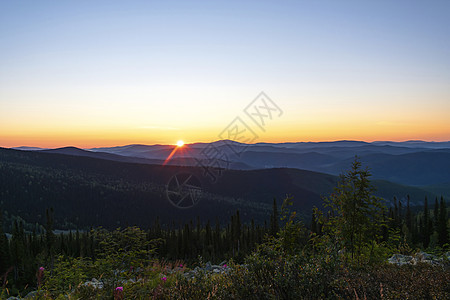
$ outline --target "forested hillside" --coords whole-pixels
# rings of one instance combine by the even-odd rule
[[[323,196],[331,192],[337,181],[338,177],[315,172],[284,168],[242,171],[236,170],[222,170],[217,182],[211,182],[201,167],[183,167],[117,162],[108,160],[60,154],[0,149],[0,203],[4,210],[13,215],[19,215],[28,222],[44,224],[45,208],[53,208],[55,212],[55,224],[60,228],[103,226],[110,228],[129,225],[150,226],[158,216],[163,224],[169,223],[173,220],[186,221],[200,217],[204,224],[210,219],[219,218],[220,222],[225,222],[239,208],[243,220],[249,222],[253,219],[260,225],[270,213],[273,198],[282,199],[288,194],[294,197],[294,207],[304,218],[310,218],[310,212],[313,206],[321,207]],[[197,205],[187,210],[181,210],[171,205],[166,196],[166,185],[172,176],[181,172],[195,174],[201,181],[202,196]],[[411,206],[423,205],[425,197],[432,199],[440,195],[413,187],[402,186],[384,181],[374,181],[377,188],[376,195],[383,197],[391,206],[395,196],[405,204],[406,196],[410,195]]]

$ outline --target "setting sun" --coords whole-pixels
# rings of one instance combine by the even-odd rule
[[[177,141],[176,145],[179,147],[181,147],[185,144],[184,143],[182,140],[178,140],[180,141]]]

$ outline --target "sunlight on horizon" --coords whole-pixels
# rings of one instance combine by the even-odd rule
[[[370,3],[303,2],[280,6],[274,3],[260,1],[213,3],[193,2],[189,4],[150,3],[145,1],[109,3],[61,3],[57,6],[49,2],[23,4],[3,0],[0,4],[0,33],[5,46],[0,51],[0,147],[30,146],[43,147],[60,147],[70,145],[84,148],[130,144],[171,144],[181,136],[188,142],[208,142],[219,140],[218,136],[236,116],[245,117],[243,109],[263,90],[283,109],[283,116],[270,123],[264,131],[258,130],[249,118],[244,120],[251,130],[257,130],[258,142],[288,142],[338,140],[399,140],[450,141],[450,70],[450,60],[446,49],[450,48],[450,20],[447,15],[450,8],[450,2],[426,3],[410,1],[406,10],[404,3],[381,1]]]

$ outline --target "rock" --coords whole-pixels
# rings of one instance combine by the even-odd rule
[[[389,257],[388,262],[392,264],[403,265],[408,264],[412,264],[413,262],[413,258],[414,257],[405,255],[399,254],[394,254],[390,259]]]
[[[88,282],[83,283],[83,286],[90,286],[96,289],[102,289],[103,287],[103,282],[100,281],[95,278],[91,278],[93,279],[90,281],[86,281]]]
[[[427,252],[420,251],[415,255],[417,260],[420,262],[422,262],[431,261],[436,259],[436,256],[431,254],[425,253]]]
[[[445,260],[444,260],[448,253],[445,254],[444,257],[438,257],[435,255],[421,251],[417,253],[414,257],[400,254],[395,254],[390,258],[388,260],[389,263],[399,265],[403,265],[407,264],[411,265],[415,265],[418,263],[428,263],[426,264],[441,266],[445,264]]]
[[[444,258],[445,258],[447,254],[443,254],[445,255],[442,257],[438,257],[432,254],[429,254],[421,251],[415,255],[419,263],[420,262],[427,263],[433,265],[442,265],[444,262]]]
[[[212,267],[211,262],[208,261],[206,264],[205,269],[207,271],[212,271]]]
[[[36,297],[40,294],[39,293],[38,291],[32,291],[28,293],[24,298],[25,299],[33,299],[38,298]]]
[[[136,280],[132,278],[130,279],[128,279],[121,282],[121,283],[126,284],[132,283],[136,283]],[[141,278],[139,278],[138,281],[141,281]]]

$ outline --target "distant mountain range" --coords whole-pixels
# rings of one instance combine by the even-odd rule
[[[250,170],[272,168],[294,168],[319,172],[333,175],[337,175],[346,170],[356,155],[360,158],[363,164],[371,170],[373,178],[391,181],[400,184],[417,186],[438,185],[450,185],[450,142],[436,142],[414,141],[399,142],[381,141],[372,142],[352,141],[317,142],[243,144],[232,141],[217,141],[210,143],[199,143],[189,144],[175,151],[173,157],[166,163],[170,165],[188,166],[214,164],[237,170]],[[171,145],[127,145],[125,146],[94,148],[85,150],[69,147],[56,149],[16,148],[22,150],[33,150],[105,159],[123,162],[129,162],[155,164],[163,164],[175,147]],[[213,155],[215,150],[224,155]]]
[[[444,169],[448,170],[448,148],[418,148],[345,141],[328,143],[250,144],[240,156],[235,156],[235,165],[245,165],[249,170],[239,168],[223,170],[216,182],[210,182],[201,167],[189,166],[161,165],[174,147],[161,145],[150,146],[140,145],[86,150],[70,147],[55,149],[24,151],[0,148],[0,206],[9,212],[20,216],[29,221],[43,224],[46,208],[53,207],[57,213],[58,225],[99,226],[111,227],[136,224],[143,226],[150,225],[158,215],[161,221],[167,223],[173,220],[185,221],[199,217],[203,220],[227,220],[238,208],[244,221],[253,218],[259,222],[266,220],[274,197],[280,202],[288,194],[294,196],[294,209],[306,218],[310,215],[312,206],[322,206],[322,197],[330,194],[338,181],[338,176],[298,168],[303,167],[314,168],[330,166],[327,170],[349,169],[354,154],[359,154],[364,165],[368,162],[376,163],[372,173],[384,168],[396,171],[388,176],[401,178],[402,174],[414,180],[415,171],[422,162],[426,174],[416,174],[421,178],[440,178],[435,172],[440,172],[444,180],[428,186],[414,187],[379,179],[372,180],[377,188],[376,194],[390,202],[394,196],[405,202],[406,196],[410,194],[412,206],[422,205],[425,197],[432,200],[442,194],[447,200],[450,195],[450,186],[446,182]],[[200,179],[202,194],[200,203],[189,209],[179,209],[170,204],[166,196],[168,182],[176,173],[194,174]],[[171,162],[177,164],[194,164],[196,158],[201,160],[201,152],[208,144],[193,144],[188,146]],[[213,144],[231,153],[226,141],[221,141]],[[295,168],[268,167],[287,163]],[[239,147],[248,146],[243,144],[233,144]],[[393,165],[404,167],[397,170]],[[265,168],[257,168],[264,163]],[[377,153],[372,149],[381,149]]]

